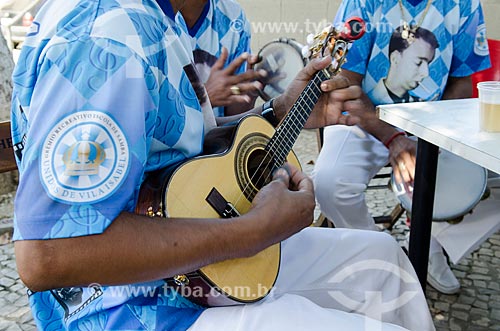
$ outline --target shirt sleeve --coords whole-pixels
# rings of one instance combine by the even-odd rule
[[[460,27],[457,33],[453,37],[453,56],[450,71],[450,76],[455,77],[462,77],[469,76],[476,72],[489,68],[491,66],[486,35],[486,27],[481,3],[477,0],[469,1],[460,1],[460,11],[461,15],[460,22]]]
[[[153,95],[158,89],[144,62],[125,46],[105,39],[87,38],[79,40],[53,45],[40,57],[28,63],[30,49],[26,50],[14,75],[15,90],[24,91],[27,85],[35,86],[30,98],[20,98],[16,103],[24,106],[26,122],[22,124],[22,116],[17,116],[18,128],[25,128],[24,134],[17,132],[16,137],[25,137],[26,143],[20,164],[20,180],[15,205],[15,240],[63,238],[96,234],[102,233],[123,210],[133,211],[136,196],[142,180],[151,133],[146,129],[148,120],[156,109]]]
[[[358,73],[364,76],[366,73],[368,62],[376,33],[376,29],[370,29],[372,17],[369,13],[370,8],[368,3],[363,3],[359,0],[343,0],[340,6],[334,21],[334,27],[342,28],[345,21],[352,17],[356,16],[362,18],[368,27],[364,35],[359,39],[353,42],[351,47],[347,55],[347,61],[342,67],[345,69]]]

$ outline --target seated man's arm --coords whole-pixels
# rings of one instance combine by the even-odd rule
[[[208,264],[228,259],[252,256],[263,249],[288,237],[311,223],[315,204],[311,181],[303,174],[294,168],[289,176],[284,172],[275,174],[275,180],[261,190],[254,200],[254,206],[250,212],[238,218],[226,219],[156,219],[125,212],[119,215],[102,234],[61,239],[39,240],[21,240],[15,242],[16,261],[21,279],[32,291],[41,291],[56,288],[88,285],[94,283],[102,285],[117,285],[143,282],[165,278],[195,270]],[[275,208],[279,202],[281,208]]]
[[[115,285],[142,282],[165,278],[181,273],[191,271],[217,260],[251,255],[260,246],[248,235],[243,235],[249,230],[237,224],[246,224],[235,220],[220,222],[213,220],[159,220],[123,212],[102,234],[62,239],[16,241],[15,246],[17,263],[20,276],[27,286],[34,291],[40,291],[55,288],[87,285],[93,283],[104,285]]]
[[[397,182],[409,182],[413,179],[415,174],[416,154],[416,146],[415,142],[403,135],[394,135],[398,133],[398,130],[389,124],[379,119],[376,113],[374,105],[365,92],[361,96],[362,103],[358,104],[347,104],[345,108],[351,115],[359,116],[360,120],[359,126],[385,144],[389,151],[389,160],[395,172],[395,177]],[[341,75],[348,78],[353,85],[362,86],[363,75],[347,70],[342,70]],[[405,168],[401,169],[398,164],[405,164]]]
[[[360,121],[359,126],[374,136],[382,142],[387,141],[396,131],[393,126],[379,119],[376,113],[374,104],[364,92],[361,98],[363,104],[359,107],[350,107],[346,110],[352,115],[360,116]],[[353,84],[361,87],[362,85],[363,75],[355,72],[343,69],[340,74],[348,79]]]

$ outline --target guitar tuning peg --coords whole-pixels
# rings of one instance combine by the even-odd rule
[[[308,36],[307,34],[306,41],[309,46],[310,46],[314,44],[315,35],[313,34],[309,34]]]
[[[301,52],[302,52],[302,56],[305,58],[311,58],[309,57],[313,54],[312,53],[310,49],[309,46],[303,46]]]
[[[327,33],[327,34],[331,32],[333,30],[333,26],[330,24],[327,25],[327,27],[326,25],[322,31],[322,33]]]

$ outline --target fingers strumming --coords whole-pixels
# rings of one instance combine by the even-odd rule
[[[262,60],[262,59],[258,57],[260,56],[253,54],[255,55],[250,55],[247,61],[247,62],[249,66],[253,66],[254,65]]]
[[[285,163],[284,167],[287,171],[290,177],[290,186],[295,190],[299,191],[304,191],[313,192],[313,183],[310,178],[303,172],[294,166],[288,163]]]
[[[256,70],[258,71],[253,70],[249,70],[247,71],[242,73],[235,76],[236,78],[235,83],[239,83],[247,81],[253,81],[264,78],[267,76],[267,72],[264,70]]]
[[[234,74],[247,60],[249,56],[249,54],[248,53],[244,53],[239,56],[239,57],[235,59],[228,65],[226,69],[225,69],[227,73],[232,74]]]
[[[221,51],[221,53],[219,57],[212,67],[212,69],[222,70],[223,69],[228,57],[228,49],[224,47],[223,47]]]
[[[275,170],[273,174],[273,180],[277,180],[282,181],[288,188],[290,181],[290,176],[288,172],[285,167],[280,167]]]
[[[257,81],[252,81],[254,82],[246,83],[239,83],[238,85],[242,94],[247,94],[261,90],[263,88],[263,84]]]
[[[229,101],[228,105],[237,104],[249,104],[252,100],[252,98],[248,95],[233,95],[229,97],[230,103]]]

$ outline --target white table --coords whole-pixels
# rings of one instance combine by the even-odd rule
[[[500,133],[488,133],[479,131],[479,104],[478,99],[459,99],[453,100],[385,105],[379,106],[377,110],[381,120],[398,127],[418,137],[417,159],[412,207],[412,225],[410,235],[409,257],[416,271],[423,289],[425,289],[433,208],[438,151],[440,147],[500,174]]]

